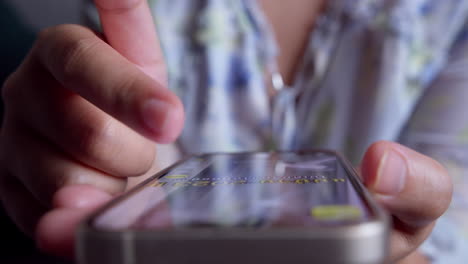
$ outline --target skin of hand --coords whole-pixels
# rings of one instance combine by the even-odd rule
[[[163,57],[158,42],[149,8],[145,0],[95,0],[104,30],[105,41],[89,29],[74,25],[64,25],[44,30],[29,54],[17,71],[13,73],[4,85],[5,117],[0,136],[0,197],[8,214],[24,232],[35,236],[39,247],[45,251],[60,256],[73,257],[74,231],[80,220],[124,189],[128,177],[143,175],[152,169],[155,158],[154,142],[164,143],[174,141],[183,127],[183,107],[177,97],[165,88],[166,76]],[[363,181],[383,206],[393,215],[394,225],[391,237],[390,262],[420,259],[414,252],[430,233],[437,218],[448,208],[452,193],[451,179],[445,169],[434,160],[398,144],[384,141],[375,143],[368,149],[361,166]]]
[[[365,186],[373,193],[376,200],[393,216],[393,229],[391,234],[389,263],[424,263],[428,261],[416,250],[419,246],[430,234],[436,221],[448,208],[451,202],[453,185],[447,170],[437,161],[399,144],[386,141],[380,141],[370,146],[363,159],[361,167],[361,173]]]
[[[7,213],[23,232],[35,237],[39,247],[56,255],[73,256],[73,231],[77,223],[92,210],[124,190],[127,177],[140,176],[152,170],[156,155],[155,142],[162,143],[173,142],[181,132],[184,116],[182,102],[167,88],[165,67],[151,14],[146,1],[136,0],[95,0],[106,39],[84,27],[76,25],[63,25],[46,29],[40,33],[30,52],[20,66],[5,82],[2,91],[5,104],[5,114],[0,137],[0,197]]]

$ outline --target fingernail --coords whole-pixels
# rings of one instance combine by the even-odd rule
[[[170,124],[171,118],[172,109],[170,104],[163,101],[154,99],[150,99],[145,102],[142,107],[143,116],[143,120],[146,126],[150,130],[154,133],[159,134],[165,131]]]
[[[404,158],[401,154],[394,150],[388,150],[383,156],[379,165],[377,176],[373,189],[378,193],[386,195],[395,195],[399,193],[403,190],[405,183],[407,171],[407,166],[406,162]]]

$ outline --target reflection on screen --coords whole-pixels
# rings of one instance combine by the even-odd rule
[[[154,180],[128,198],[107,210],[96,218],[94,223],[98,228],[111,229],[160,229],[218,227],[238,227],[257,228],[337,225],[365,221],[370,217],[367,207],[356,192],[339,160],[334,155],[327,152],[313,152],[308,154],[284,153],[230,154],[209,155],[191,158],[168,172],[160,178]]]

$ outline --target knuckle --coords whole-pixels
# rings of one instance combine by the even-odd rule
[[[152,144],[137,133],[129,129],[117,120],[106,115],[96,116],[91,113],[83,115],[78,122],[80,126],[75,132],[72,137],[72,141],[76,142],[73,147],[72,151],[77,159],[99,170],[114,176],[121,177],[137,176],[142,174],[149,170],[153,164],[155,153],[155,148]]]
[[[59,60],[55,65],[59,65],[63,69],[61,78],[64,84],[68,83],[74,80],[79,72],[83,69],[83,64],[87,62],[93,55],[94,49],[99,43],[96,39],[92,38],[84,38],[64,43],[61,47],[57,49],[57,57],[55,57]]]
[[[79,25],[69,24],[60,24],[62,25],[57,25],[45,28],[40,31],[37,36],[34,47],[39,48],[43,48],[58,41],[70,36],[70,33],[83,30],[90,30],[85,27]]]
[[[128,107],[128,103],[134,100],[137,93],[135,92],[142,88],[138,87],[139,81],[138,74],[134,74],[130,72],[118,82],[115,83],[112,89],[114,95],[109,97],[109,110],[114,113],[117,113],[121,111],[121,109],[125,109]]]
[[[58,45],[59,40],[63,39],[63,38],[69,30],[70,25],[59,25],[55,26],[49,27],[40,31],[37,35],[36,41],[33,46],[33,54],[40,54],[44,51],[53,51]],[[51,54],[45,54],[48,55],[53,55]]]
[[[100,120],[94,120],[88,123],[79,136],[78,154],[86,163],[91,165],[112,175],[120,177],[137,176],[143,174],[152,167],[155,155],[155,149],[145,140],[141,140],[140,136],[123,128],[117,120],[108,118],[104,118]]]
[[[99,38],[90,30],[84,27],[77,25],[59,25],[44,30],[39,33],[36,43],[33,48],[34,52],[33,53],[41,57],[41,61],[51,68],[52,72],[57,73],[55,77],[65,83],[69,80],[74,78],[79,71],[83,69],[83,63],[87,62],[88,59],[93,57],[94,47],[98,46],[101,42]]]
[[[115,148],[115,140],[114,140],[116,132],[113,125],[112,126],[113,120],[106,118],[101,119],[97,119],[89,120],[86,126],[80,131],[78,145],[78,152],[80,156],[89,161],[94,161],[98,163],[107,162],[112,159],[112,153]]]

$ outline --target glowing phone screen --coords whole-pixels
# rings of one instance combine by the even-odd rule
[[[373,216],[366,202],[357,192],[353,183],[339,158],[330,152],[285,152],[281,153],[224,154],[205,155],[190,158],[169,170],[158,179],[153,179],[126,198],[118,202],[97,216],[93,223],[95,227],[110,230],[137,229],[151,229],[156,230],[167,229],[212,227],[217,228],[236,227],[260,229],[278,227],[301,227],[338,225],[368,221]]]

